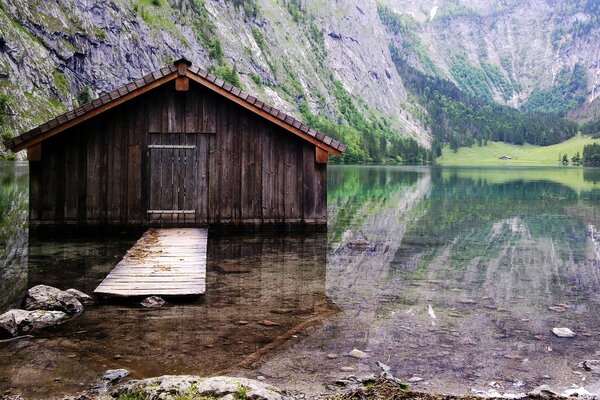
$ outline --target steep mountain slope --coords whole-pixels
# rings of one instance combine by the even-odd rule
[[[407,160],[420,163],[431,158],[428,149],[433,137],[428,109],[407,90],[412,83],[398,73],[389,44],[405,52],[411,66],[428,75],[448,79],[473,98],[526,108],[530,98],[537,99],[532,108],[550,108],[543,100],[559,98],[566,92],[571,100],[567,109],[598,97],[600,90],[600,30],[598,19],[600,0],[511,0],[472,2],[464,0],[386,0],[382,2],[350,0],[187,0],[0,0],[0,125],[3,135],[14,135],[97,95],[183,56],[325,131],[350,145],[348,160],[363,161]],[[392,31],[380,12],[384,5],[403,21],[400,29]],[[597,108],[584,104],[569,115],[586,120]]]
[[[384,115],[392,130],[403,136],[416,138],[424,147],[429,145],[429,134],[416,120],[401,110],[407,95],[387,51],[387,44],[380,39],[384,34],[381,24],[372,24],[378,19],[375,3],[359,6],[351,0],[340,1],[333,7],[315,3],[308,5],[295,2],[216,0],[111,0],[100,3],[83,0],[56,0],[44,1],[2,0],[0,11],[0,87],[5,98],[4,107],[9,117],[4,120],[11,133],[22,131],[88,99],[90,87],[98,94],[184,56],[255,93],[287,111],[298,114],[301,102],[307,104],[312,113],[325,115],[328,119],[344,121],[340,110],[340,95],[349,95],[359,111],[374,122]]]
[[[385,4],[412,24],[420,47],[413,64],[425,71],[430,70],[454,82],[468,93],[485,98],[492,98],[498,102],[516,107],[523,107],[538,111],[555,111],[564,112],[585,102],[591,102],[600,96],[600,1],[596,0],[524,0],[488,0],[475,2],[464,0],[424,0],[417,2],[406,0],[383,0]],[[565,84],[574,86],[560,89]],[[575,72],[575,82],[571,79]],[[566,103],[556,105],[551,102]]]

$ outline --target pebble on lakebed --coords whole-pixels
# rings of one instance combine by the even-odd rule
[[[571,329],[564,327],[556,327],[552,329],[553,334],[557,336],[557,337],[566,338],[572,338],[576,336],[576,332],[575,334]]]
[[[364,352],[360,350],[356,349],[354,349],[347,354],[351,357],[352,357],[360,359],[363,359],[369,356]]]

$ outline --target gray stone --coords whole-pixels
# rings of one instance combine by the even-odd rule
[[[71,294],[74,296],[85,306],[93,305],[95,302],[93,298],[85,293],[76,289],[72,288],[69,289],[65,291]]]
[[[415,383],[420,382],[424,380],[425,379],[417,376],[415,376],[408,379],[409,384],[410,383]]]
[[[65,313],[61,311],[34,310],[33,310],[29,312],[29,316],[33,322],[34,329],[41,329],[52,326],[55,326],[63,323],[70,319],[70,316]]]
[[[125,369],[115,369],[111,370],[107,370],[102,377],[102,381],[113,384],[119,382],[125,378],[126,377],[130,375],[130,371],[129,371]]]
[[[12,309],[1,315],[0,316],[0,338],[9,338],[28,334],[35,328],[29,311],[18,309]]]
[[[161,297],[155,296],[150,296],[146,298],[140,303],[143,307],[150,308],[158,308],[163,306],[167,303]]]
[[[17,324],[16,324],[14,315],[11,310],[1,315],[0,316],[0,339],[12,338],[18,336]]]
[[[364,359],[365,358],[369,356],[364,352],[360,350],[356,349],[353,349],[352,351],[348,353],[349,356],[360,359]]]
[[[563,327],[556,327],[552,329],[552,332],[557,336],[563,338],[572,338],[576,336],[576,335],[571,329]]]
[[[83,310],[83,306],[79,300],[72,294],[50,286],[42,285],[37,285],[26,292],[22,302],[24,310],[37,310],[60,311],[70,315],[80,314]]]

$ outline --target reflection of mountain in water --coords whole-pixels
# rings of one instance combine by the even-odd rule
[[[415,217],[411,211],[427,196],[430,189],[430,176],[428,170],[412,171],[401,171],[390,168],[366,168],[350,174],[344,170],[345,176],[351,175],[360,185],[350,185],[345,181],[344,191],[334,190],[332,196],[335,200],[334,208],[331,216],[333,225],[330,229],[330,252],[328,258],[327,285],[327,294],[340,308],[351,308],[359,302],[369,302],[376,301],[397,288],[392,288],[387,281],[390,264],[400,245],[406,228]],[[350,186],[355,190],[347,190]]]
[[[534,302],[562,301],[560,298],[548,299],[548,295],[559,294],[571,286],[575,278],[581,286],[576,292],[599,285],[595,271],[589,269],[589,249],[591,242],[588,231],[589,219],[581,211],[576,219],[568,211],[575,205],[588,202],[596,203],[599,196],[587,192],[579,194],[567,187],[546,181],[516,181],[498,184],[489,184],[485,181],[454,177],[443,177],[439,174],[434,174],[431,196],[420,205],[428,211],[407,231],[404,246],[395,257],[394,268],[417,279],[428,278],[462,281],[473,297],[483,292],[498,302],[497,306],[502,307],[515,296],[524,296]],[[404,257],[406,253],[418,253],[418,261]],[[428,237],[432,242],[420,243],[420,237]],[[555,198],[546,199],[544,193],[554,193]],[[407,252],[404,247],[413,248]],[[531,296],[534,291],[539,296]]]
[[[28,186],[28,172],[26,164],[10,162],[11,163],[0,163],[0,289],[0,312],[6,308],[17,299],[27,287],[27,230],[26,226]]]
[[[328,381],[344,376],[339,367],[350,366],[356,375],[376,373],[375,361],[381,361],[391,366],[396,376],[406,379],[416,375],[428,381],[428,390],[463,394],[470,387],[486,389],[490,381],[500,382],[507,391],[525,391],[541,384],[541,375],[548,374],[553,378],[549,382],[560,388],[575,382],[570,368],[596,351],[600,316],[594,312],[600,305],[600,270],[594,265],[595,253],[587,225],[594,220],[600,194],[590,183],[574,180],[565,185],[553,170],[528,171],[526,175],[515,172],[436,169],[409,170],[404,178],[401,169],[347,167],[338,178],[334,167],[330,184],[330,225],[327,276],[327,294],[343,311],[293,346],[286,353],[267,362],[260,372],[268,373],[275,368],[293,369],[321,381]],[[577,345],[554,337],[550,330],[556,326],[567,326],[578,332]],[[364,361],[343,356],[355,347],[370,354]],[[525,381],[525,387],[516,389],[513,382]],[[328,360],[327,353],[339,354],[340,358]]]

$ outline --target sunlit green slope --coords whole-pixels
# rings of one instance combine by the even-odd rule
[[[577,151],[582,155],[584,145],[594,143],[600,143],[600,139],[593,139],[589,137],[579,135],[564,142],[557,144],[548,146],[522,145],[514,145],[501,142],[490,142],[485,146],[476,146],[459,148],[455,153],[448,145],[444,147],[441,155],[436,161],[438,164],[448,166],[497,166],[501,165],[528,166],[539,166],[559,165],[559,157],[566,153],[570,159]],[[500,158],[504,156],[511,157],[507,161]]]

